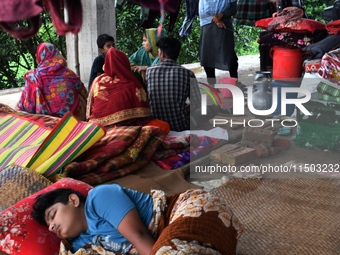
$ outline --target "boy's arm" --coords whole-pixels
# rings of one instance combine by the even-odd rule
[[[155,241],[152,237],[148,230],[143,223],[138,213],[137,209],[134,208],[128,212],[122,220],[118,226],[118,230],[137,250],[140,255],[149,255],[153,245]]]
[[[116,184],[109,185],[101,185],[92,190],[90,199],[88,198],[86,202],[89,208],[92,208],[94,214],[108,222],[125,238],[136,248],[141,255],[149,253],[154,242],[153,238],[148,231],[147,227],[143,222],[133,202],[130,198],[124,191],[120,185]],[[91,212],[88,212],[89,215]]]

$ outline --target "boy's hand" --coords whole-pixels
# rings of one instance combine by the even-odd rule
[[[149,255],[153,245],[155,241],[152,237],[147,228],[142,221],[140,217],[136,208],[129,211],[118,226],[118,231],[136,248],[140,255]]]
[[[138,72],[140,75],[144,70],[145,72],[148,67],[149,66],[134,66],[133,69],[134,72]]]

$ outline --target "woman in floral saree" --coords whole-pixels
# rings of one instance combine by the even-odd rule
[[[60,54],[56,46],[47,42],[43,42],[36,48],[36,61],[38,65],[37,68],[30,70],[24,75],[25,81],[25,85],[20,99],[17,105],[18,110],[26,111],[26,112],[60,117],[64,116],[67,112],[71,112],[76,117],[81,120],[85,120],[87,91],[79,77],[71,70],[67,68],[66,61]]]
[[[146,124],[152,119],[151,112],[146,93],[141,84],[132,74],[130,70],[130,63],[126,54],[121,51],[114,48],[111,48],[107,53],[105,58],[104,73],[96,78],[93,82],[89,94],[87,108],[87,119],[91,122],[99,123],[104,126],[117,125],[142,125]]]

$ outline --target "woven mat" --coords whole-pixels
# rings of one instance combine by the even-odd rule
[[[281,254],[288,255],[292,254],[301,255],[306,254],[311,255],[313,254],[340,255],[340,179],[310,179],[304,178],[278,179],[232,179],[223,186],[211,191],[214,195],[224,198],[227,204],[232,208],[244,227],[244,234],[239,238],[238,249],[238,255],[254,255]]]
[[[0,171],[0,212],[4,210],[13,205],[22,199],[46,187],[53,183],[46,178],[32,170],[19,166],[15,165],[11,165]]]

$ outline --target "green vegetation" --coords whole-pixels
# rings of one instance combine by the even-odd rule
[[[24,86],[24,81],[23,76],[25,72],[35,67],[35,51],[38,44],[45,41],[50,42],[58,46],[64,56],[66,56],[66,48],[65,37],[56,35],[54,27],[52,25],[50,17],[47,13],[41,14],[42,24],[38,34],[33,38],[21,40],[17,40],[0,29],[0,89],[14,88]],[[23,26],[28,26],[25,21],[20,24]]]
[[[130,55],[134,52],[141,46],[143,30],[139,25],[141,23],[140,14],[140,7],[132,4],[128,4],[124,6],[123,10],[117,12],[117,47]],[[173,30],[167,34],[172,34],[180,40],[182,44],[182,49],[181,54],[178,60],[181,63],[188,63],[199,62],[199,58],[198,54],[200,31],[199,20],[198,16],[194,21],[192,27],[192,32],[189,36],[180,37],[179,32],[185,17],[185,4],[183,3],[181,10],[179,14]],[[237,33],[235,36],[236,44],[236,50],[238,55],[258,54],[257,38],[259,34],[260,29],[255,27],[243,26],[234,26]],[[164,30],[168,30],[169,22],[170,18],[167,16],[163,25]],[[154,27],[158,27],[158,21],[157,19],[153,26]],[[136,31],[135,33],[131,35],[131,31]]]
[[[42,24],[40,31],[35,37],[25,40],[17,40],[0,29],[0,89],[5,89],[19,87],[24,85],[23,74],[32,68],[36,65],[34,58],[36,46],[41,42],[48,41],[56,45],[61,51],[64,57],[66,54],[66,48],[65,37],[56,35],[55,30],[52,25],[49,14],[45,13],[41,14]],[[117,47],[129,55],[135,51],[141,46],[143,29],[140,26],[141,22],[140,13],[140,7],[133,4],[126,4],[121,11],[117,11]],[[181,38],[178,33],[185,17],[185,2],[183,1],[181,10],[172,32],[167,34],[172,34],[181,40],[182,44],[182,51],[179,60],[180,63],[191,63],[199,61],[198,54],[198,47],[200,31],[198,16],[194,21],[191,34]],[[260,29],[254,27],[238,25],[233,28],[237,31],[235,46],[238,55],[258,54],[258,46],[257,41]],[[334,0],[305,0],[304,4],[308,17],[324,22],[322,19],[323,9],[333,4]],[[167,30],[170,18],[166,15],[163,27]],[[154,27],[158,27],[158,20],[155,21]]]

